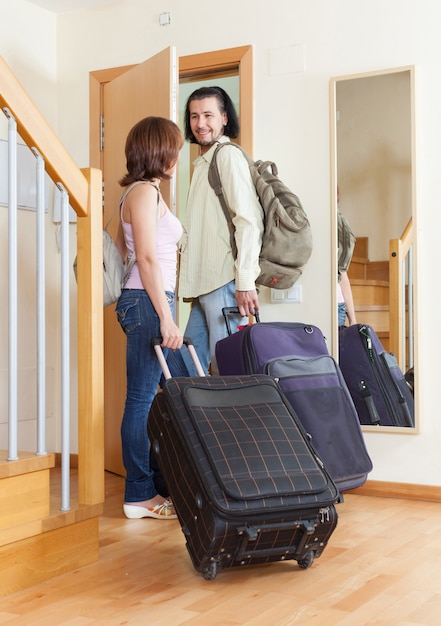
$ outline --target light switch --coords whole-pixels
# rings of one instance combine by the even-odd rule
[[[298,303],[302,302],[302,285],[295,285],[291,288],[286,290],[281,290],[271,289],[271,301],[275,303]]]
[[[171,22],[171,13],[167,12],[163,13],[162,12],[159,16],[159,24],[162,26],[169,25]]]

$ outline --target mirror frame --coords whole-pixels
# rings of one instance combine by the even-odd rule
[[[399,67],[331,77],[329,85],[330,109],[330,148],[331,200],[331,235],[332,239],[331,252],[331,266],[334,270],[331,275],[332,287],[331,299],[332,307],[331,315],[332,323],[332,355],[338,363],[338,331],[337,294],[338,259],[337,254],[338,243],[337,220],[337,179],[338,175],[337,152],[337,86],[339,82],[402,72],[409,72],[410,80],[410,127],[411,153],[411,210],[413,229],[413,257],[414,273],[416,277],[417,263],[417,225],[416,202],[415,149],[415,66],[410,66]],[[419,409],[419,353],[417,337],[418,321],[418,282],[415,277],[413,286],[414,308],[413,323],[414,349],[413,354],[414,358],[415,378],[414,397],[415,427],[376,426],[362,425],[362,431],[367,432],[397,434],[401,433],[414,435],[421,432],[421,413]]]

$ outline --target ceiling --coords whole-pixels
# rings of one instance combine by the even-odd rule
[[[110,0],[27,0],[30,2],[44,9],[46,9],[54,13],[62,13],[72,11],[97,8],[105,5],[116,4]]]

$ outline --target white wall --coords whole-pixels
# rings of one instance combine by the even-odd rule
[[[410,65],[416,65],[416,95],[418,250],[417,282],[419,305],[417,341],[419,350],[418,379],[421,392],[421,433],[417,435],[367,433],[366,439],[374,464],[371,479],[441,485],[441,456],[438,451],[441,427],[438,404],[440,333],[435,332],[440,315],[440,305],[435,275],[441,219],[439,210],[441,149],[440,85],[437,79],[441,47],[438,30],[441,9],[438,0],[373,0],[369,3],[353,0],[275,0],[269,4],[252,0],[227,0],[201,7],[185,0],[169,0],[165,5],[157,0],[126,0],[95,11],[79,11],[58,16],[56,25],[57,45],[57,131],[80,167],[88,166],[88,75],[90,71],[140,62],[171,44],[183,55],[251,44],[254,48],[255,84],[255,156],[274,159],[278,164],[281,177],[298,193],[310,218],[314,234],[314,253],[301,280],[304,302],[300,305],[267,306],[264,295],[263,318],[302,320],[319,325],[331,337],[330,196],[329,80],[333,76]],[[52,17],[45,11],[39,11],[23,0],[16,0],[12,9],[7,1],[0,0],[0,51],[42,108],[53,119],[53,88],[45,97],[39,83],[50,54],[13,37],[3,38],[5,10],[24,33],[32,31],[33,39],[48,30],[54,35]],[[278,73],[282,66],[269,64],[269,53],[286,47],[296,60],[294,71]],[[171,11],[171,26],[161,27],[158,23],[159,13]],[[298,49],[290,46],[301,46],[304,53],[304,71],[298,60]]]

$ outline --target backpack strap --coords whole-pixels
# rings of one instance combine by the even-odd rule
[[[223,143],[218,143],[209,166],[208,179],[210,185],[218,198],[227,222],[230,236],[230,243],[233,255],[233,259],[237,257],[237,247],[234,235],[235,230],[233,224],[230,210],[227,203],[226,198],[224,193],[217,163],[217,154],[222,147],[229,146],[234,146],[240,150],[250,165],[250,158],[246,152],[239,145],[232,142],[221,142]]]

